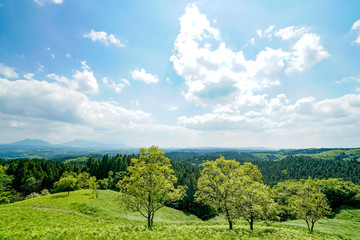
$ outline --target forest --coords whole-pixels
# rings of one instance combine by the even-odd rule
[[[194,196],[197,190],[197,186],[203,167],[203,161],[214,161],[222,156],[227,159],[234,159],[243,166],[246,161],[255,165],[261,173],[263,183],[272,188],[275,201],[282,206],[279,214],[280,220],[292,219],[296,217],[287,209],[286,202],[297,189],[311,179],[326,197],[333,211],[342,205],[357,206],[360,202],[360,162],[353,160],[323,160],[309,156],[286,156],[280,160],[262,160],[249,153],[228,152],[201,154],[193,154],[177,152],[166,154],[171,160],[171,166],[177,179],[175,186],[186,186],[186,195],[180,200],[166,205],[195,215],[204,220],[211,219],[219,214],[218,210],[209,204],[196,200]],[[97,189],[110,189],[118,191],[116,184],[128,174],[128,167],[132,165],[131,159],[136,158],[136,154],[126,155],[117,154],[113,156],[106,155],[91,155],[69,159],[52,160],[40,159],[18,159],[10,160],[0,159],[0,200],[2,204],[14,202],[38,196],[45,192],[55,193],[67,190],[59,185],[59,179],[71,175],[77,180],[70,190],[89,188],[89,181],[91,177],[95,177]]]

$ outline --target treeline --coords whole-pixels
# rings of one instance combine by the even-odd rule
[[[189,163],[199,166],[204,162],[208,160],[213,161],[217,159],[220,154],[227,159],[234,159],[242,164],[245,162],[250,162],[257,165],[263,176],[264,183],[272,186],[279,182],[291,179],[307,179],[308,177],[321,179],[334,178],[341,178],[345,180],[352,181],[353,183],[360,184],[360,162],[355,160],[347,161],[323,160],[324,159],[313,158],[309,156],[289,156],[277,161],[268,160],[264,161],[250,153],[227,152],[219,153],[202,154],[174,152],[165,154],[170,158],[182,163]],[[298,153],[300,150],[296,150]]]
[[[341,178],[345,180],[350,181],[356,184],[360,184],[360,162],[356,161],[335,161],[315,159],[314,158],[301,156],[297,157],[290,156],[278,161],[253,161],[252,163],[258,166],[263,175],[263,181],[269,185],[274,185],[280,182],[291,179],[307,179],[308,177],[320,179],[337,178]]]
[[[73,162],[69,163],[38,159],[32,159],[0,160],[1,165],[0,172],[0,203],[6,203],[18,201],[23,199],[31,193],[40,193],[43,189],[54,190],[54,185],[64,174],[73,173],[77,175],[82,172],[86,172],[95,177],[99,180],[99,187],[104,189],[111,188],[115,188],[116,182],[126,174],[126,169],[131,163],[131,159],[136,155],[119,155],[119,154],[110,158],[108,155],[104,155],[102,159],[95,159],[91,157],[87,160],[86,164]]]
[[[97,158],[90,156],[88,160],[83,162],[59,162],[47,160],[35,159],[0,160],[0,203],[7,203],[21,200],[33,193],[40,193],[45,189],[55,192],[62,188],[55,188],[55,183],[59,181],[61,177],[71,175],[80,182],[80,178],[96,177],[95,187],[103,189],[116,189],[116,183],[127,175],[127,167],[131,165],[131,159],[137,155],[116,155],[111,157],[107,155]],[[340,192],[347,187],[354,190],[352,183],[360,184],[360,163],[356,161],[332,161],[313,159],[309,157],[290,157],[277,161],[260,161],[251,157],[248,153],[227,152],[223,154],[226,159],[235,159],[242,164],[250,162],[257,166],[261,173],[264,184],[271,186],[278,192],[280,184],[297,185],[292,182],[301,182],[296,180],[312,178],[317,179],[324,179],[335,178],[344,180],[333,180],[324,194],[328,196],[332,208],[342,205],[356,205],[355,197],[358,192],[351,190],[350,196]],[[200,219],[208,219],[216,216],[217,210],[205,204],[195,201],[194,195],[197,190],[197,183],[200,176],[201,163],[207,160],[213,161],[219,158],[220,153],[213,153],[209,155],[202,154],[194,156],[188,153],[186,162],[180,152],[172,155],[171,164],[177,178],[177,186],[187,186],[186,196],[182,200],[172,204],[172,207],[197,215]],[[73,186],[73,190],[90,185],[82,183]],[[283,210],[282,219],[288,218],[290,214]],[[247,161],[241,158],[247,156]],[[196,161],[191,163],[195,156]],[[279,202],[284,201],[278,198]],[[79,174],[85,172],[89,174]],[[335,196],[333,201],[331,196]]]

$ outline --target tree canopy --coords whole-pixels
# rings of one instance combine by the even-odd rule
[[[289,203],[290,207],[295,215],[299,218],[304,220],[307,224],[308,230],[312,234],[314,225],[318,220],[331,213],[331,209],[329,205],[326,200],[325,196],[322,192],[308,183],[303,186],[299,188],[296,194],[289,198]]]
[[[129,208],[139,212],[148,220],[148,228],[152,227],[155,212],[161,208],[167,203],[179,200],[183,198],[187,189],[182,186],[175,187],[177,180],[171,167],[170,160],[164,156],[164,152],[160,150],[155,146],[148,148],[141,148],[139,152],[139,157],[131,159],[132,165],[127,168],[128,174],[123,180],[119,181],[118,186],[123,194],[121,198]]]

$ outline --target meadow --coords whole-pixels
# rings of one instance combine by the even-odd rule
[[[70,197],[65,193],[58,193],[0,206],[0,222],[1,226],[0,239],[135,239],[268,239],[360,239],[360,209],[343,209],[332,218],[322,220],[317,223],[313,234],[309,234],[304,221],[299,220],[283,222],[256,222],[254,232],[250,231],[248,223],[244,221],[236,221],[233,231],[228,230],[228,223],[220,217],[207,221],[202,221],[195,216],[170,208],[164,207],[155,214],[153,230],[146,229],[146,219],[138,213],[130,212],[123,208],[121,203],[114,201],[113,195],[119,193],[109,190],[101,190],[98,199],[93,195],[91,190],[79,190],[70,193]]]

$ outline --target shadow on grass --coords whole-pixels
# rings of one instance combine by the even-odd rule
[[[327,216],[327,218],[332,219],[334,219],[337,215],[341,213],[341,211],[346,210],[353,210],[360,209],[360,206],[356,207],[352,206],[350,206],[343,205],[339,207],[334,210],[331,214]]]
[[[68,197],[68,196],[67,192],[66,194],[59,194],[51,196],[51,198],[55,199],[60,198],[64,198]]]

